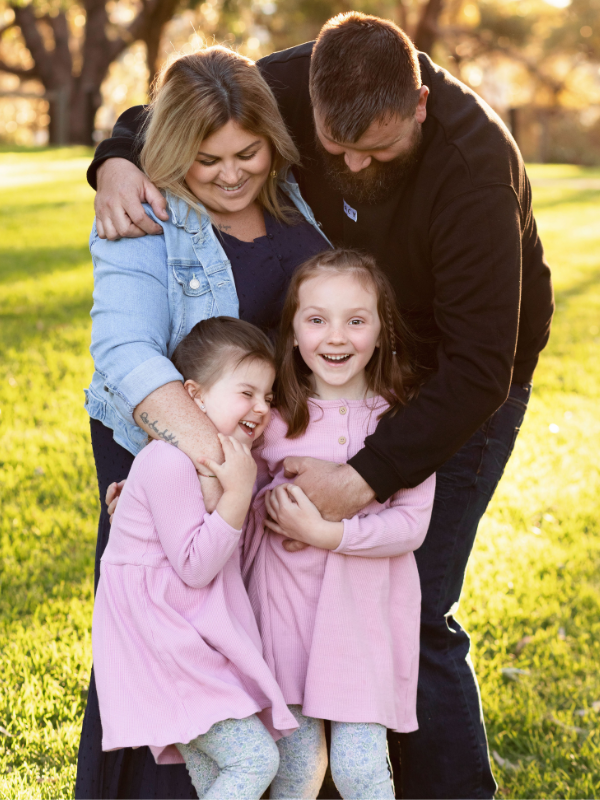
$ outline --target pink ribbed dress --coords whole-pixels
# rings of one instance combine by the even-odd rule
[[[205,732],[218,720],[245,718],[264,709],[261,719],[272,732],[290,733],[297,726],[262,655],[260,636],[240,573],[240,531],[232,528],[215,512],[207,515],[195,469],[188,456],[167,443],[152,441],[135,459],[119,504],[101,566],[101,575],[94,607],[92,638],[94,663],[103,732],[102,750],[149,745],[158,763],[183,763],[175,742],[185,743]]]
[[[399,491],[383,505],[374,501],[354,518],[344,521],[343,541],[334,552],[311,547],[291,554],[282,547],[283,537],[264,530],[264,491],[256,499],[244,546],[244,571],[252,605],[259,620],[264,656],[289,704],[301,704],[304,715],[343,722],[374,722],[400,732],[417,730],[416,699],[419,654],[420,586],[414,551],[422,544],[429,525],[435,487],[435,475],[415,488]],[[365,437],[375,430],[378,415],[387,408],[381,397],[366,401],[310,401],[310,424],[305,434],[297,439],[285,439],[286,425],[274,411],[261,453],[272,477],[271,487],[286,481],[282,463],[285,456],[309,456],[343,464],[364,446]]]

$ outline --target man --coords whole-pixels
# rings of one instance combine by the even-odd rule
[[[469,638],[454,617],[478,524],[507,463],[525,411],[537,360],[548,339],[553,306],[550,277],[532,213],[530,187],[517,146],[495,113],[466,87],[414,49],[407,37],[391,22],[353,12],[329,20],[316,41],[263,58],[258,65],[272,89],[303,158],[297,177],[303,194],[333,244],[372,252],[393,282],[401,310],[420,336],[420,360],[430,374],[418,398],[392,418],[383,418],[363,449],[343,467],[310,459],[288,459],[287,470],[330,520],[351,516],[376,496],[381,502],[402,487],[413,487],[437,470],[436,501],[426,542],[416,554],[423,591],[417,733],[389,736],[392,761],[401,796],[413,798],[489,798],[495,793],[477,684],[469,657]],[[134,136],[142,118],[135,108],[119,119],[112,138],[99,146],[88,177],[93,185],[98,174],[97,218],[100,234],[111,238],[161,232],[144,213],[139,200],[151,202],[157,215],[165,220],[163,197],[126,159],[135,162]]]

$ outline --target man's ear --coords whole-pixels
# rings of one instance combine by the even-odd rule
[[[420,89],[420,94],[419,99],[415,113],[415,118],[418,123],[422,124],[426,119],[427,114],[426,109],[427,100],[429,93],[429,88],[423,84]]]

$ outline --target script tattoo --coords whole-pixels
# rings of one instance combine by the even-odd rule
[[[230,225],[218,224],[218,226],[219,230],[223,231],[227,231],[231,229],[231,227]]]
[[[175,434],[168,432],[168,428],[162,431],[157,427],[158,420],[150,421],[147,412],[142,412],[140,416],[142,421],[157,435],[157,437],[177,447],[179,443],[176,439]]]

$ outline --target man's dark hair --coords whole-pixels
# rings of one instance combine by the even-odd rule
[[[421,75],[416,48],[405,33],[391,21],[353,11],[333,17],[321,29],[312,54],[310,69],[310,88],[311,100],[330,136],[340,142],[355,143],[374,121],[388,119],[397,113],[403,120],[414,114],[419,98]]]

